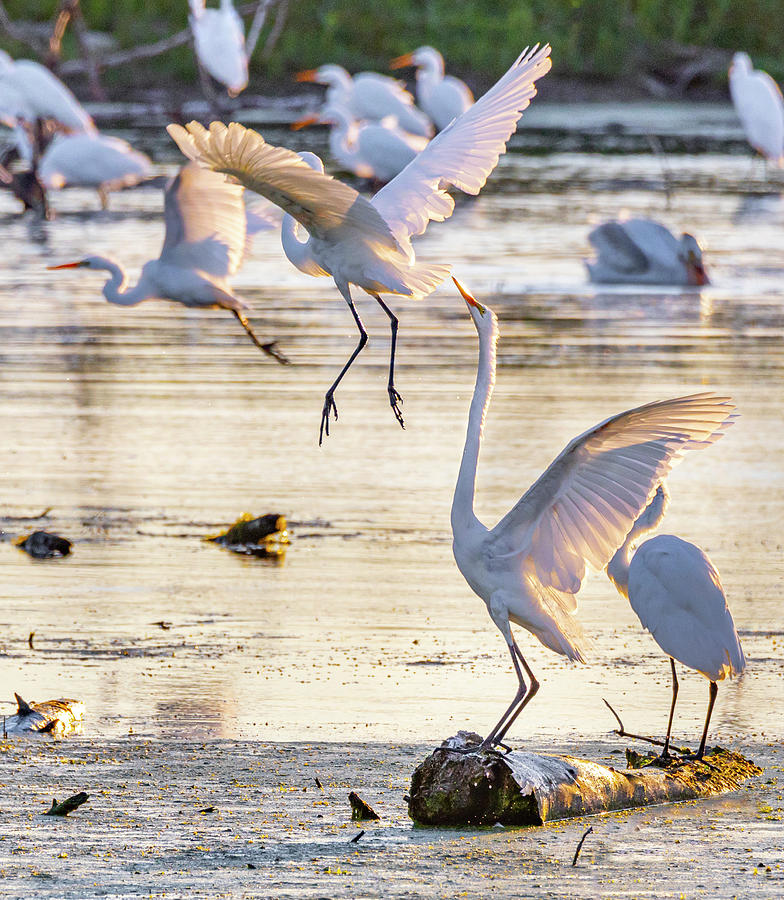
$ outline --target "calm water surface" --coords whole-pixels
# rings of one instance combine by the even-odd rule
[[[336,395],[341,418],[322,448],[317,443],[322,394],[356,342],[353,321],[332,283],[298,274],[284,259],[276,233],[261,234],[235,283],[261,336],[276,337],[295,365],[286,369],[260,356],[228,314],[157,303],[121,310],[103,302],[99,272],[48,272],[44,267],[92,252],[117,256],[134,275],[162,244],[161,192],[148,188],[116,194],[105,214],[89,192],[74,190],[54,197],[57,220],[38,225],[16,216],[13,198],[0,193],[0,214],[5,244],[0,273],[0,421],[4,543],[0,544],[0,686],[33,699],[71,695],[87,702],[87,734],[365,741],[435,741],[465,726],[486,731],[513,694],[514,682],[503,640],[457,571],[450,552],[449,510],[475,372],[476,336],[461,299],[447,285],[424,302],[393,302],[401,318],[397,383],[405,402],[406,431],[397,427],[385,397],[388,321],[369,298],[358,301],[372,340]],[[500,318],[499,372],[480,464],[477,512],[488,525],[498,520],[571,437],[614,412],[655,399],[709,389],[733,395],[743,416],[718,445],[687,457],[669,479],[673,498],[665,529],[704,546],[719,568],[749,662],[746,676],[720,688],[714,731],[717,739],[784,737],[780,708],[784,670],[782,397],[784,386],[784,201],[763,191],[762,174],[745,156],[714,153],[665,160],[674,194],[667,208],[661,159],[651,154],[619,156],[559,152],[507,155],[480,198],[461,202],[451,222],[433,227],[417,246],[420,258],[453,263],[455,272]],[[550,739],[605,735],[613,724],[600,699],[608,697],[636,731],[663,729],[669,698],[669,665],[603,574],[594,574],[581,592],[581,619],[594,641],[591,667],[572,667],[521,632],[520,643],[544,687],[515,730],[515,740],[544,747]],[[651,216],[700,236],[713,284],[699,292],[593,288],[584,277],[589,227],[620,212]],[[283,512],[291,522],[292,545],[279,565],[232,554],[201,540],[245,512]],[[76,541],[71,558],[38,563],[15,548],[9,539],[42,524]],[[706,681],[692,672],[683,678],[676,729],[687,737],[699,732],[707,699]],[[169,150],[160,154],[161,172],[173,172],[176,159]],[[52,507],[44,521],[24,520]]]

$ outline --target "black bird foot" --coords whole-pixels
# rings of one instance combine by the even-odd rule
[[[338,418],[338,411],[335,402],[331,393],[325,394],[325,400],[322,412],[319,440],[319,446],[321,446],[325,435],[329,437],[329,427],[330,415],[334,413],[335,422]]]
[[[271,341],[261,345],[261,349],[268,355],[275,359],[279,363],[283,365],[290,365],[291,361],[279,350],[277,348],[277,341]]]
[[[391,383],[388,387],[388,392],[391,406],[394,414],[401,428],[405,429],[404,419],[398,405],[403,403],[402,397]]]

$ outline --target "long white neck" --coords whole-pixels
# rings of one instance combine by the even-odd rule
[[[478,461],[485,418],[495,381],[496,359],[496,347],[498,333],[495,315],[488,308],[485,313],[493,318],[479,333],[479,352],[476,382],[469,413],[466,438],[451,511],[451,520],[453,532],[466,528],[478,522],[473,510]]]
[[[91,267],[105,270],[110,273],[110,277],[103,286],[102,293],[108,302],[119,305],[133,305],[147,298],[147,293],[140,281],[134,288],[128,288],[128,280],[126,272],[120,264],[108,258],[101,258],[99,264],[95,264]]]
[[[607,575],[620,593],[628,599],[628,590],[629,570],[633,546],[638,542],[639,538],[655,529],[663,519],[669,502],[669,495],[663,483],[660,483],[655,494],[648,505],[634,523],[623,544],[617,551],[606,567]]]
[[[292,264],[303,273],[314,276],[323,275],[323,271],[313,257],[310,244],[310,238],[302,242],[299,238],[300,223],[294,217],[287,213],[283,218],[281,228],[281,240],[284,253]]]
[[[333,113],[334,123],[330,130],[329,141],[331,154],[340,165],[353,171],[360,161],[359,155],[356,145],[356,135],[353,128],[353,121],[340,110]]]
[[[432,82],[437,82],[443,80],[445,70],[443,57],[436,50],[432,50],[426,54],[423,62],[420,65],[417,72],[417,80],[420,76]]]

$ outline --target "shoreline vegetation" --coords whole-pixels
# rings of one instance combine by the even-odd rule
[[[674,0],[671,4],[602,0],[526,0],[497,0],[490,15],[481,0],[429,0],[384,0],[372,6],[359,0],[253,0],[237,4],[249,34],[255,37],[248,93],[275,96],[301,93],[291,78],[296,71],[326,62],[340,63],[352,72],[365,70],[386,71],[392,57],[431,43],[445,55],[448,71],[466,80],[477,95],[485,91],[528,42],[548,41],[553,45],[554,72],[542,83],[540,102],[653,99],[719,100],[728,97],[726,73],[733,51],[744,49],[779,82],[784,78],[784,23],[778,13],[778,0],[754,0],[742,5],[720,0]],[[47,63],[84,99],[127,100],[164,93],[178,100],[201,95],[187,20],[187,2],[135,0],[1,0],[0,5],[0,46],[16,57],[32,57]]]

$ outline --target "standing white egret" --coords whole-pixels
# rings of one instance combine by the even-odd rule
[[[487,605],[488,613],[507,641],[519,687],[509,707],[482,743],[481,749],[500,744],[515,719],[537,692],[539,684],[523,656],[511,631],[512,622],[528,629],[543,645],[575,661],[584,661],[583,633],[574,616],[587,565],[598,571],[605,567],[660,483],[686,450],[705,447],[719,439],[733,420],[731,399],[705,393],[650,403],[613,416],[572,440],[494,529],[487,529],[474,514],[475,483],[483,428],[495,378],[498,329],[496,315],[455,282],[467,304],[480,340],[476,384],[470,407],[466,439],[451,511],[454,557],[469,586]],[[527,687],[521,665],[531,682]]]
[[[702,673],[710,681],[708,709],[697,758],[703,758],[709,724],[718,689],[716,682],[743,672],[746,664],[736,628],[722,588],[718,571],[700,548],[673,535],[659,535],[644,542],[629,559],[633,547],[641,537],[656,528],[664,516],[670,498],[663,483],[658,488],[650,503],[634,524],[622,545],[607,565],[607,574],[620,593],[628,599],[644,628],[649,631],[658,645],[670,658],[673,683],[673,691],[666,736],[661,758],[667,758],[678,688],[675,660]]]
[[[417,263],[410,238],[424,232],[430,220],[443,221],[451,215],[455,202],[446,190],[449,185],[476,195],[497,163],[521,115],[536,92],[535,81],[550,69],[549,46],[524,52],[501,79],[475,105],[429,143],[402,172],[368,201],[352,188],[316,170],[290,150],[267,144],[259,134],[238,124],[211,123],[209,130],[194,121],[187,126],[169,125],[167,129],[186,156],[227,175],[278,204],[309,231],[294,260],[284,244],[287,254],[297,267],[314,275],[331,275],[349,307],[360,334],[358,344],[324,397],[319,441],[328,433],[330,415],[338,416],[333,393],[368,339],[350,293],[352,283],[374,297],[390,320],[392,328],[388,388],[389,401],[399,424],[404,425],[393,377],[398,320],[378,294],[384,292],[413,297],[427,296],[448,274],[448,266]]]
[[[327,86],[326,103],[337,102],[345,106],[356,119],[366,121],[378,121],[390,115],[396,118],[400,127],[412,134],[429,137],[433,134],[433,126],[428,116],[416,107],[413,96],[398,79],[372,72],[365,72],[352,76],[341,66],[334,64],[325,64],[316,69],[301,71],[294,78],[300,82],[314,82]]]
[[[749,144],[767,160],[780,167],[784,166],[784,99],[776,82],[764,71],[755,69],[748,54],[741,52],[734,54],[729,71],[729,85],[732,102],[739,117]]]
[[[444,61],[442,55],[431,46],[424,46],[411,53],[407,53],[392,60],[390,66],[394,69],[410,66],[416,66],[417,101],[422,110],[432,119],[438,131],[442,130],[455,118],[467,110],[474,102],[473,93],[463,81],[453,76],[445,75]]]
[[[246,250],[247,237],[246,214],[241,186],[229,184],[222,177],[191,163],[184,166],[165,189],[165,236],[160,258],[145,263],[136,286],[129,288],[127,275],[120,263],[106,257],[88,256],[78,261],[49,267],[50,269],[83,268],[109,271],[110,277],[101,291],[109,303],[130,306],[152,299],[175,301],[188,307],[221,308],[231,311],[260,350],[282,363],[289,362],[275,347],[275,342],[261,343],[242,312],[247,305],[232,293],[227,279],[241,267]]]
[[[591,281],[598,283],[659,284],[667,285],[700,286],[710,283],[703,264],[701,247],[691,234],[684,233],[678,239],[664,226],[652,220],[635,218],[625,221],[613,221],[602,223],[589,233],[588,240],[597,252],[597,258],[586,262]]]
[[[248,85],[248,60],[245,45],[244,27],[242,20],[236,11],[231,0],[220,0],[219,8],[206,8],[204,0],[189,0],[191,12],[189,20],[194,37],[195,48],[198,61],[216,80],[225,85],[231,97],[237,97]]]

